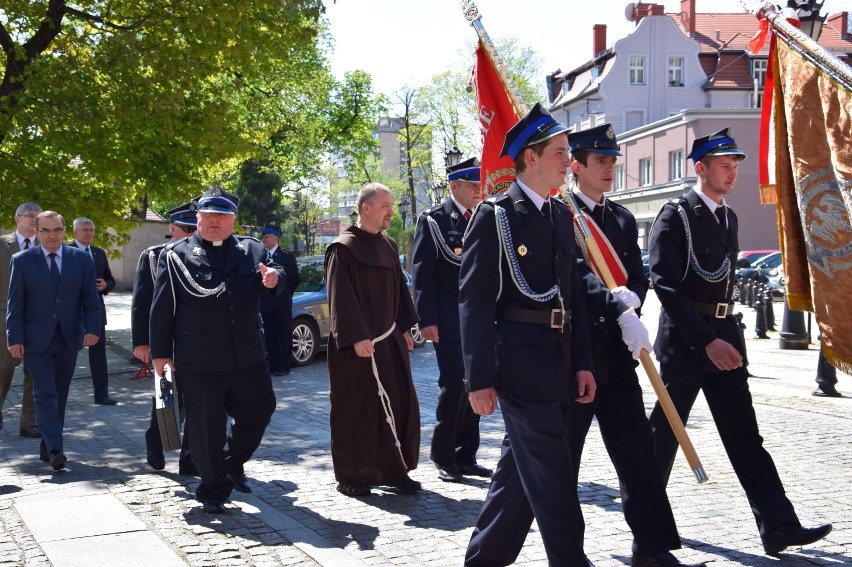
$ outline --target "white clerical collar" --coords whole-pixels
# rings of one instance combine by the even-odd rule
[[[709,197],[702,192],[696,187],[692,188],[698,195],[709,209],[711,213],[715,215],[716,209],[722,206],[726,206],[726,202],[723,196],[722,200],[722,204],[718,204]]]
[[[605,205],[606,198],[605,195],[601,203],[597,203],[589,197],[583,193],[577,188],[574,188],[573,191],[574,195],[587,205],[590,211],[594,211],[596,206],[601,206]]]
[[[537,193],[533,190],[524,184],[520,179],[516,179],[516,182],[520,188],[525,194],[533,203],[537,209],[541,212],[544,205],[548,199],[542,197]]]

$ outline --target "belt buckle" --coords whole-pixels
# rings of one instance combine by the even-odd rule
[[[722,319],[726,318],[728,314],[729,304],[725,303],[717,303],[714,316],[715,318]]]
[[[565,311],[563,309],[559,309],[553,308],[551,312],[550,328],[557,329],[561,332],[564,330],[565,315]]]

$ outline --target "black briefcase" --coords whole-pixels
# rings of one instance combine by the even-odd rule
[[[176,385],[171,367],[166,367],[164,376],[155,375],[155,389],[156,413],[163,449],[165,451],[179,450],[181,446],[180,433],[180,419]]]

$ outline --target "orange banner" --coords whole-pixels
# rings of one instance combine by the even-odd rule
[[[852,303],[852,194],[852,93],[806,61],[782,41],[777,41],[773,63],[775,74],[775,129],[776,175],[780,239],[784,260],[788,304],[792,309],[813,311],[818,322],[826,355],[831,364],[847,373],[852,371],[852,318],[849,314]]]
[[[481,188],[484,197],[504,191],[516,177],[513,160],[510,156],[499,157],[506,133],[520,118],[516,113],[513,105],[481,41],[477,47],[474,80],[482,145],[481,168]]]

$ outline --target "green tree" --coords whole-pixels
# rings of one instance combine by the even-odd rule
[[[281,176],[257,160],[252,159],[243,163],[240,172],[239,182],[236,194],[240,199],[238,215],[239,224],[261,227],[267,224],[272,224],[281,227],[287,219],[288,211],[283,202],[282,183]]]
[[[266,158],[258,148],[268,147],[272,134],[310,114],[298,102],[331,83],[324,52],[329,41],[324,28],[322,0],[195,0],[191,2],[164,2],[160,0],[48,0],[6,0],[0,10],[0,43],[5,57],[0,63],[0,211],[7,217],[18,203],[31,199],[71,217],[83,213],[102,225],[124,230],[121,220],[146,194],[150,202],[175,199],[180,201],[197,194],[213,180],[233,179],[239,163],[250,157]],[[310,137],[298,142],[288,138],[291,147],[310,148]]]

